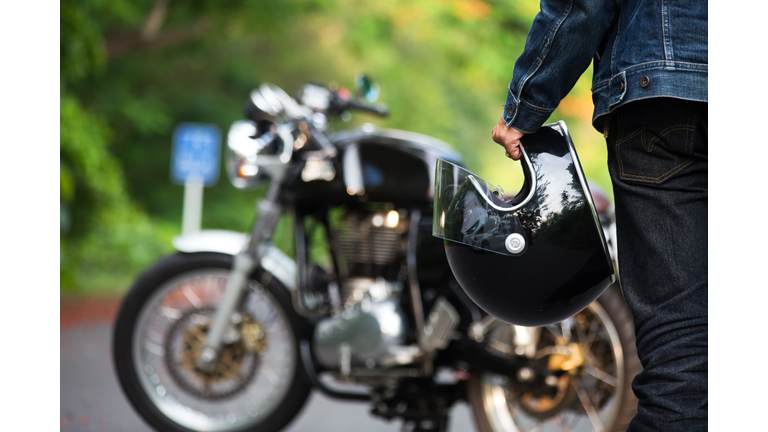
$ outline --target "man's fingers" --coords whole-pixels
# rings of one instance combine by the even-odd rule
[[[492,131],[492,137],[493,141],[503,146],[505,150],[506,155],[514,160],[519,160],[522,155],[520,148],[520,139],[523,135],[523,133],[511,127],[507,126],[502,117]]]
[[[493,129],[492,133],[492,137],[495,142],[503,146],[505,145],[505,141],[508,141],[509,132],[513,130],[508,127],[504,121],[502,116],[497,124]]]
[[[522,154],[521,149],[520,151],[520,146],[519,139],[516,143],[505,145],[505,152],[506,156],[514,160],[518,160],[521,158]]]

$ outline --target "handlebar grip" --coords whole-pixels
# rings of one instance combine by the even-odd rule
[[[379,116],[384,117],[388,116],[388,111],[386,107],[380,106],[374,106],[365,104],[354,100],[346,101],[346,107],[368,112]]]

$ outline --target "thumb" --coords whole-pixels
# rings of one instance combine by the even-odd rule
[[[504,144],[505,150],[505,155],[510,158],[514,160],[519,160],[522,156],[521,144],[519,139],[512,142],[507,142]]]

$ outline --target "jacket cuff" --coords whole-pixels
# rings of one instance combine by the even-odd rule
[[[509,128],[513,127],[521,132],[528,134],[536,132],[549,118],[554,110],[550,110],[537,107],[516,99],[510,90],[507,95],[507,99],[502,117]]]

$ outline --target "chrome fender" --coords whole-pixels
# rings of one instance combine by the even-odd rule
[[[185,253],[208,252],[216,252],[235,256],[241,252],[246,245],[250,237],[248,234],[225,230],[204,230],[178,236],[172,240],[172,244],[175,249]],[[260,263],[262,268],[270,273],[275,277],[290,291],[294,291],[297,286],[297,267],[295,261],[275,246],[270,244],[267,248],[266,252]]]

